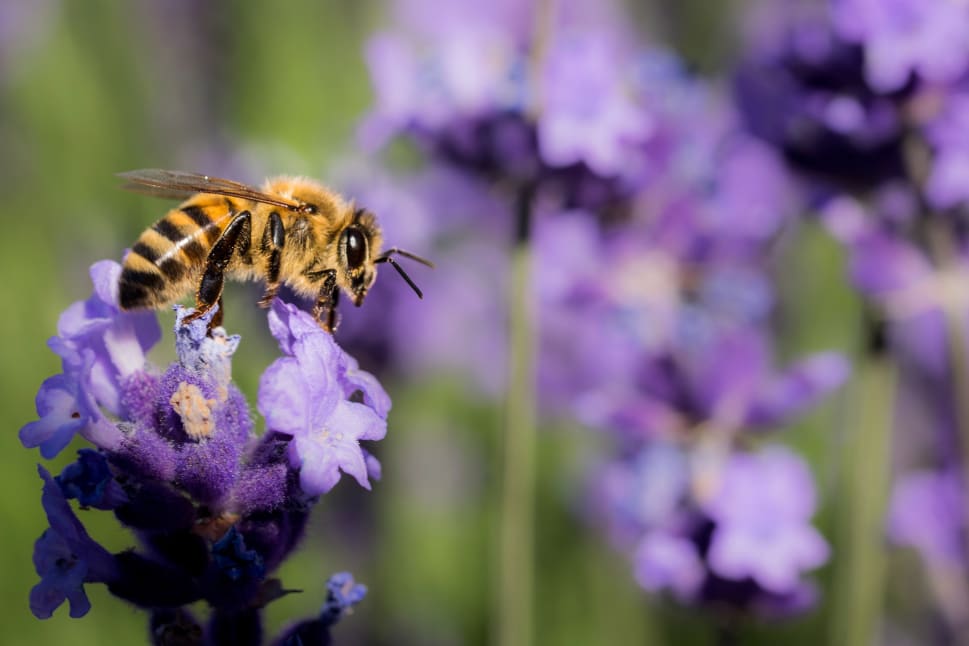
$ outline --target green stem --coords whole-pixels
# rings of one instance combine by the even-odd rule
[[[519,197],[519,226],[516,244],[512,254],[509,313],[510,319],[509,354],[509,375],[503,447],[499,566],[496,605],[498,616],[496,643],[502,646],[527,646],[532,643],[533,569],[536,426],[534,363],[535,359],[535,329],[530,303],[531,273],[531,256],[528,239],[532,192],[525,188]]]
[[[842,452],[845,496],[839,521],[841,527],[839,545],[834,575],[834,611],[831,643],[837,646],[868,646],[882,642],[878,637],[883,609],[886,562],[884,549],[884,521],[890,477],[891,440],[897,373],[892,359],[884,353],[871,353],[860,366],[853,388],[854,418],[850,420]]]

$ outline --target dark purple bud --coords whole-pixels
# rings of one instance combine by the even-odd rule
[[[82,448],[78,453],[78,460],[67,466],[55,479],[67,499],[77,499],[80,505],[105,510],[114,509],[127,501],[127,495],[114,479],[105,456],[96,450]]]
[[[261,556],[254,550],[246,548],[245,540],[240,532],[233,526],[223,537],[212,545],[212,554],[215,565],[224,577],[234,582],[242,582],[263,578],[265,574],[265,568]]]

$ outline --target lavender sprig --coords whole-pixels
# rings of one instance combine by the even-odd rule
[[[267,431],[257,437],[246,400],[231,381],[231,359],[241,340],[219,328],[207,330],[212,314],[184,324],[191,311],[177,306],[175,328],[177,360],[161,372],[146,361],[145,354],[160,335],[153,315],[122,312],[117,305],[118,263],[105,261],[91,267],[96,295],[67,309],[49,345],[62,356],[64,373],[46,380],[38,397],[38,420],[21,429],[22,442],[52,458],[78,433],[96,446],[79,450],[78,459],[55,478],[40,466],[44,483],[42,501],[51,526],[35,545],[34,562],[42,581],[31,591],[31,609],[38,618],[47,618],[66,600],[73,618],[85,615],[90,608],[83,585],[104,583],[114,595],[150,612],[153,643],[166,643],[175,633],[195,644],[262,644],[262,607],[285,592],[271,576],[300,543],[312,505],[347,473],[365,487],[379,475],[379,463],[359,443],[384,438],[390,401],[382,386],[322,331],[310,315],[277,299],[269,314],[269,326],[285,355],[268,368],[260,383],[258,407],[266,419]],[[112,555],[89,536],[68,502],[75,498],[82,507],[110,511],[134,534],[139,547]],[[315,643],[330,643],[329,628],[348,607],[362,600],[362,588],[334,583]],[[213,610],[204,629],[184,606],[204,599]]]

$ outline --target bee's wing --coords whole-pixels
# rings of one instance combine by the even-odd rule
[[[273,205],[289,209],[297,209],[301,207],[300,202],[265,193],[257,189],[235,181],[190,172],[159,169],[140,169],[117,174],[127,182],[121,188],[154,196],[175,199],[183,199],[198,193],[216,194],[240,198]]]

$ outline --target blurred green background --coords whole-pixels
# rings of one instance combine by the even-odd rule
[[[0,0],[6,4],[0,64],[0,183],[3,232],[0,238],[3,315],[0,319],[0,413],[3,423],[0,558],[0,643],[128,644],[145,642],[145,615],[89,585],[93,609],[83,620],[71,620],[63,607],[47,622],[31,617],[26,598],[36,578],[30,559],[33,542],[47,525],[39,502],[38,455],[21,447],[16,430],[34,417],[33,398],[42,381],[59,370],[58,360],[43,344],[54,332],[59,312],[90,293],[86,268],[97,259],[115,257],[164,211],[164,203],[117,190],[116,172],[141,167],[181,168],[223,174],[254,183],[267,174],[305,174],[326,179],[328,165],[348,151],[355,124],[371,101],[361,44],[384,14],[374,0],[175,2],[84,0]],[[346,482],[320,504],[302,552],[280,574],[287,587],[305,590],[270,606],[269,629],[318,611],[327,575],[347,568],[371,588],[365,603],[337,629],[339,643],[481,644],[487,642],[495,518],[498,407],[468,399],[455,385],[442,383],[386,385],[395,402],[388,437],[380,448],[386,477],[369,494]],[[541,434],[537,543],[536,638],[543,645],[716,643],[717,627],[699,614],[648,601],[634,582],[627,562],[577,519],[580,466],[597,439],[575,428],[557,427]],[[817,576],[825,594],[818,611],[792,622],[743,627],[742,643],[827,644],[845,589],[834,575],[852,553],[843,539],[846,518],[857,518],[843,489],[859,434],[836,400],[784,436],[813,462],[825,505],[818,522],[834,547],[833,561]],[[783,354],[828,348],[857,352],[861,310],[844,283],[838,246],[808,225],[796,248],[787,250],[782,293],[800,296],[782,304]],[[644,31],[677,47],[698,70],[713,71],[733,44],[730,2],[670,2],[635,7]],[[235,363],[237,380],[253,401],[259,374],[277,353],[245,287],[233,286],[227,300],[244,343]],[[128,544],[111,519],[92,512],[81,515],[92,535],[117,551]],[[75,454],[69,449],[51,466],[55,472]],[[171,356],[164,341],[158,362]],[[170,327],[172,315],[163,313],[162,327]]]

